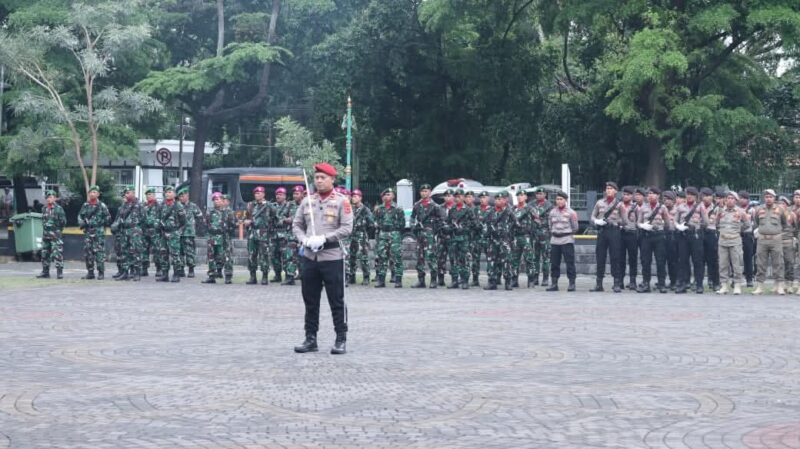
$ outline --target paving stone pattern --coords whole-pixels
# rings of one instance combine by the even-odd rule
[[[334,337],[328,308],[323,306],[320,353],[297,355],[291,349],[303,339],[300,287],[231,285],[202,286],[197,279],[170,285],[155,282],[73,281],[82,273],[74,266],[67,270],[68,283],[8,289],[0,294],[0,448],[627,448],[800,448],[800,299],[796,297],[587,293],[592,279],[582,278],[577,293],[521,289],[512,292],[347,288],[350,315],[349,354],[335,357],[327,353]],[[0,279],[32,275],[36,264],[0,264]]]

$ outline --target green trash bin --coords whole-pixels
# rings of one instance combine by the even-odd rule
[[[11,217],[10,221],[14,224],[14,237],[16,252],[18,254],[31,253],[37,255],[42,248],[42,240],[43,234],[42,213],[21,213]]]

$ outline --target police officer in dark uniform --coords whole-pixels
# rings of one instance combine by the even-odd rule
[[[621,229],[624,224],[625,218],[621,205],[622,201],[617,197],[618,187],[615,182],[607,181],[605,189],[605,197],[598,200],[592,212],[591,217],[593,223],[598,230],[598,236],[596,246],[596,286],[589,291],[596,292],[602,292],[606,266],[606,256],[609,255],[613,282],[613,291],[618,294],[622,289],[622,280],[620,259],[621,251]]]
[[[755,275],[754,258],[756,250],[756,242],[753,233],[753,217],[754,207],[750,205],[750,196],[747,191],[743,190],[738,192],[739,200],[739,207],[743,209],[750,217],[750,223],[741,234],[742,239],[744,275],[747,287],[753,287],[753,282]]]

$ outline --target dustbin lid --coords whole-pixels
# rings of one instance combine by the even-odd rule
[[[22,213],[16,214],[9,219],[12,221],[21,221],[30,218],[36,218],[40,219],[42,218],[42,214],[40,213],[31,212],[27,213]]]

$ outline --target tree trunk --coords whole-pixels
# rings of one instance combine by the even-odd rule
[[[12,204],[12,207],[16,206],[16,213],[21,213],[29,211],[27,197],[25,189],[25,178],[20,175],[12,177],[14,197],[15,204]]]
[[[190,178],[190,200],[199,206],[203,204],[202,200],[204,193],[202,190],[202,176],[203,170],[204,152],[207,135],[208,118],[200,114],[196,114],[194,118],[195,126],[192,162],[192,166]]]
[[[663,144],[656,138],[652,137],[647,139],[647,144],[648,163],[644,178],[645,185],[649,186],[664,187],[666,182],[666,169]]]
[[[217,0],[218,29],[218,33],[216,55],[218,57],[222,56],[224,47],[225,20],[224,17],[224,0]]]

